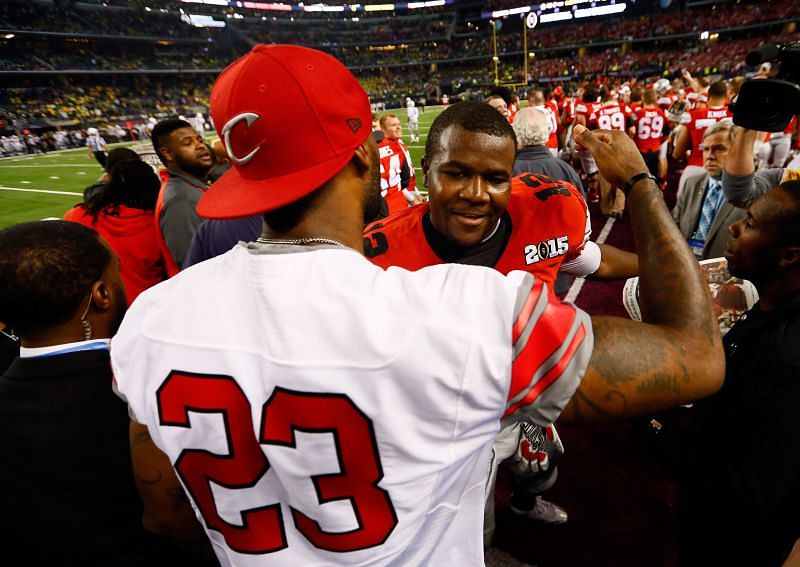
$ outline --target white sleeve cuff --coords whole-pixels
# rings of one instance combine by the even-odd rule
[[[596,243],[588,240],[581,251],[580,255],[569,261],[562,263],[558,272],[578,277],[582,277],[592,274],[599,268],[602,259],[600,249]]]

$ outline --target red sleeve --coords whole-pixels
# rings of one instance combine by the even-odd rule
[[[543,282],[529,275],[519,293],[512,332],[513,357],[511,381],[504,418],[529,419],[539,425],[548,425],[556,419],[576,390],[588,364],[593,342],[591,324],[588,315],[571,304],[563,303],[554,296]]]

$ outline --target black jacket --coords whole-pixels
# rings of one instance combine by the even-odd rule
[[[727,364],[725,382],[720,391],[694,405],[689,428],[681,429],[666,424],[654,438],[655,455],[669,468],[681,485],[682,493],[679,521],[684,532],[684,556],[686,564],[779,566],[800,532],[800,293],[780,308],[770,312],[763,312],[756,306],[728,332],[724,339]]]

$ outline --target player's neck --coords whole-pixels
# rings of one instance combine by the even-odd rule
[[[266,224],[261,238],[282,240],[323,239],[337,243],[363,253],[363,243],[362,232],[364,211],[363,206],[363,188],[360,180],[346,182],[333,182],[318,190],[314,198],[292,226],[280,231]],[[354,199],[354,193],[360,197]]]

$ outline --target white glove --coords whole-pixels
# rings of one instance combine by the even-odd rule
[[[564,447],[553,424],[545,428],[523,421],[520,425],[521,433],[517,449],[514,456],[519,472],[529,476],[547,472],[551,469],[564,453]]]

